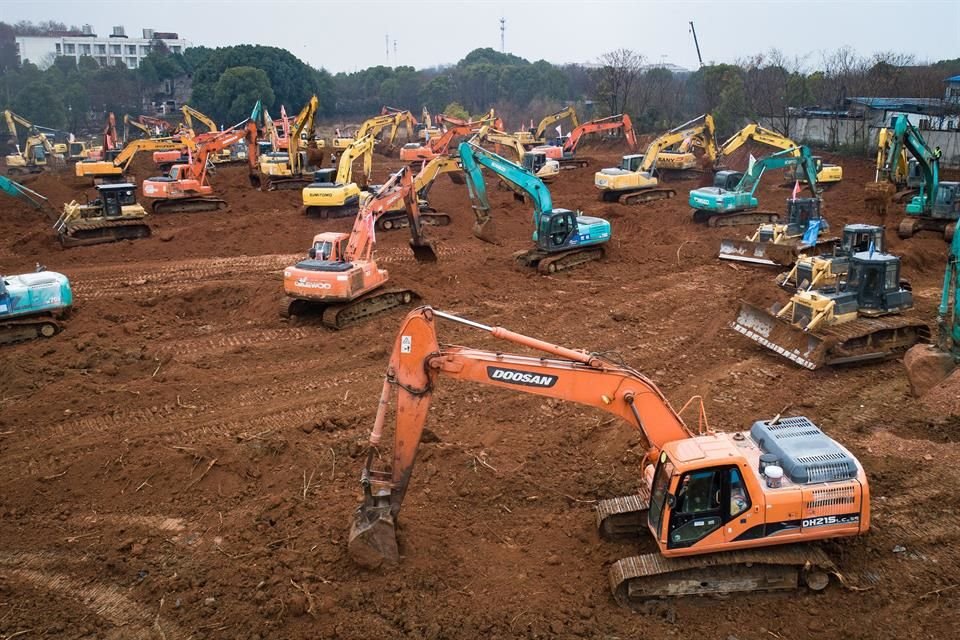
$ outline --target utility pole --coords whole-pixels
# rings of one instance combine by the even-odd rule
[[[504,17],[501,17],[499,21],[500,23],[501,52],[501,53],[505,53],[505,25],[506,21]]]
[[[387,66],[389,66],[390,51],[389,50],[389,34],[385,34],[385,38],[386,58]]]
[[[394,38],[393,43],[394,65],[396,66],[398,65],[397,48],[397,42]]]
[[[689,22],[691,32],[692,32],[695,45],[698,57],[700,67],[704,67],[703,62],[693,21]]]

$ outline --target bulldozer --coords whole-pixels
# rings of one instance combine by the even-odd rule
[[[146,223],[147,212],[136,200],[136,186],[130,182],[97,185],[98,197],[94,200],[84,204],[73,201],[64,205],[62,214],[54,225],[61,245],[66,248],[150,237],[151,233],[150,227]]]
[[[616,602],[629,608],[664,598],[757,591],[827,588],[837,568],[815,541],[862,536],[870,527],[870,489],[864,469],[852,453],[803,416],[779,416],[754,421],[748,430],[727,432],[710,429],[701,400],[695,428],[680,417],[688,405],[676,412],[655,383],[615,355],[565,347],[424,306],[408,313],[393,344],[360,477],[361,502],[354,515],[347,546],[351,560],[367,569],[389,569],[402,562],[397,536],[398,519],[415,471],[415,462],[427,419],[436,420],[442,412],[430,411],[437,390],[446,378],[592,407],[636,430],[649,449],[641,461],[636,493],[598,501],[595,513],[598,532],[605,539],[645,540],[655,551],[621,558],[609,565],[608,582]],[[437,326],[442,321],[454,323],[529,354],[440,343]],[[451,505],[433,501],[432,512],[453,514],[470,504]],[[393,414],[392,450],[381,450]],[[406,523],[406,538],[418,535],[417,517]],[[467,410],[458,422],[469,422]],[[449,530],[452,545],[457,532]]]
[[[743,300],[737,317],[731,326],[736,331],[798,365],[812,370],[822,366],[877,361],[900,355],[919,342],[927,342],[930,338],[929,326],[913,313],[913,295],[900,279],[901,258],[891,254],[863,250],[850,256],[846,274],[838,279],[836,286],[797,291],[781,309],[776,306],[768,311]]]
[[[837,238],[823,238],[822,233],[829,230],[829,224],[821,215],[821,201],[820,197],[804,198],[795,197],[787,200],[787,218],[785,223],[765,223],[760,225],[754,233],[743,240],[727,239],[722,240],[719,255],[720,259],[763,265],[778,266],[791,266],[796,260],[799,254],[806,251],[824,251],[837,242]]]
[[[791,270],[777,276],[777,283],[786,290],[811,289],[836,285],[838,278],[847,273],[852,255],[865,251],[876,251],[881,253],[885,251],[884,227],[875,225],[857,223],[845,225],[840,243],[835,245],[832,253],[819,255],[811,254],[801,254]]]

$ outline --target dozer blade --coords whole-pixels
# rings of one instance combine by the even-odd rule
[[[437,262],[437,257],[433,242],[429,240],[423,240],[415,241],[411,239],[409,243],[415,258],[419,262]]]
[[[755,242],[744,240],[723,239],[721,243],[719,254],[720,259],[730,260],[772,266],[791,266],[797,257],[797,249],[792,245],[780,245],[768,242]]]
[[[362,505],[355,513],[348,540],[348,552],[352,560],[359,565],[373,570],[383,565],[394,565],[399,563],[399,554],[396,537],[396,527],[389,506],[380,506]]]
[[[824,363],[827,347],[823,340],[817,336],[776,317],[773,313],[742,300],[737,318],[731,323],[731,327],[739,333],[803,367],[813,370]]]
[[[474,236],[483,241],[493,244],[499,244],[497,236],[496,226],[491,216],[481,221],[474,222],[473,231]]]

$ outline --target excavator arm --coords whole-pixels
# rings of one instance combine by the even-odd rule
[[[637,142],[630,118],[625,113],[612,116],[588,122],[577,127],[573,131],[563,147],[564,152],[574,152],[584,134],[594,133],[618,129],[622,128],[630,148],[634,150],[637,146]]]
[[[526,150],[523,145],[517,137],[513,135],[493,128],[489,126],[485,125],[479,131],[469,142],[477,143],[485,141],[491,142],[497,145],[504,145],[508,147],[516,153],[518,162],[522,162]]]
[[[475,217],[474,235],[480,239],[492,243],[496,243],[496,233],[490,213],[490,206],[485,187],[481,167],[485,167],[499,177],[513,185],[528,196],[534,205],[534,230],[539,228],[540,219],[544,212],[552,211],[552,197],[545,183],[526,169],[490,151],[469,142],[464,142],[459,145],[459,152]]]
[[[616,416],[641,433],[647,441],[650,460],[655,461],[664,444],[692,437],[692,433],[653,382],[634,369],[598,354],[563,347],[497,327],[490,327],[426,307],[422,307],[411,312],[403,322],[390,359],[369,441],[370,447],[361,478],[364,499],[356,514],[349,542],[350,555],[360,563],[369,566],[398,562],[395,523],[408,489],[425,423],[439,379],[445,377],[503,388],[595,407]],[[437,340],[436,319],[449,320],[485,332],[502,341],[539,352],[537,357],[442,344]],[[391,397],[395,398],[395,419],[393,453],[385,458],[391,461],[390,472],[373,467],[383,436]]]
[[[114,166],[121,167],[125,171],[136,154],[141,151],[159,151],[180,150],[189,145],[184,139],[164,138],[141,138],[132,141],[126,145],[113,161]]]
[[[939,185],[939,162],[933,149],[929,147],[917,128],[911,124],[905,115],[895,116],[893,123],[893,135],[888,155],[888,162],[895,162],[904,147],[916,160],[923,177],[921,193],[925,195],[927,203],[932,204],[935,200]]]
[[[534,138],[538,140],[542,137],[547,127],[568,118],[571,120],[571,128],[575,130],[580,124],[574,107],[570,106],[555,113],[545,116],[538,125],[534,134]]]
[[[293,175],[299,175],[302,171],[301,160],[299,151],[301,147],[301,134],[304,130],[308,132],[308,137],[312,139],[314,134],[315,118],[319,104],[317,96],[313,95],[295,119],[293,127],[288,136],[288,160],[289,166]]]
[[[639,167],[639,171],[651,173],[656,166],[657,158],[660,152],[682,143],[687,139],[696,136],[703,136],[707,132],[711,132],[710,137],[714,128],[713,119],[710,114],[705,114],[673,129],[655,139],[646,149],[643,160]],[[706,145],[712,144],[707,141]]]
[[[800,166],[805,174],[811,194],[816,198],[819,194],[816,179],[817,171],[816,162],[808,146],[800,146],[786,149],[760,159],[753,163],[736,187],[736,191],[753,193],[756,189],[764,172],[769,169],[781,169],[791,167]]]
[[[724,142],[719,149],[718,160],[730,155],[749,141],[753,141],[770,146],[781,150],[798,149],[798,145],[789,138],[773,130],[767,129],[756,123],[752,123],[747,125]]]
[[[339,159],[336,180],[336,184],[347,184],[352,182],[352,177],[353,163],[358,157],[362,156],[364,165],[364,174],[368,181],[372,170],[372,154],[374,146],[374,139],[372,135],[367,135],[356,139],[344,150]]]
[[[215,122],[205,114],[196,109],[184,104],[181,109],[187,129],[194,131],[193,123],[193,119],[197,120],[206,128],[208,132],[217,132],[218,128]]]

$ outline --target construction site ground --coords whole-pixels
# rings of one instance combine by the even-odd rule
[[[0,638],[174,639],[231,638],[727,638],[764,639],[954,638],[960,621],[960,422],[912,398],[901,362],[806,372],[730,330],[740,297],[767,304],[786,296],[774,286],[775,270],[717,260],[720,239],[748,228],[711,229],[692,223],[686,192],[710,179],[676,181],[677,198],[635,207],[600,202],[592,183],[594,170],[617,164],[623,148],[601,144],[580,152],[594,159],[590,168],[564,172],[552,188],[554,204],[610,219],[614,234],[605,260],[547,278],[516,267],[510,254],[530,245],[532,209],[489,184],[502,245],[485,244],[470,235],[472,216],[466,187],[441,178],[430,193],[431,205],[453,216],[452,226],[428,229],[438,246],[439,262],[421,265],[412,260],[406,230],[377,234],[379,260],[397,286],[411,287],[436,308],[571,347],[614,353],[656,381],[676,408],[699,394],[714,429],[735,430],[782,412],[807,416],[852,450],[867,469],[873,502],[871,532],[864,537],[822,545],[847,579],[824,590],[656,602],[638,612],[617,608],[607,585],[607,566],[617,558],[656,548],[600,541],[591,507],[597,499],[631,493],[641,481],[642,438],[625,424],[590,408],[441,379],[401,520],[402,563],[394,569],[370,571],[354,567],[345,550],[350,519],[360,497],[358,479],[389,354],[404,311],[390,312],[339,333],[326,330],[318,319],[280,320],[281,270],[302,257],[316,231],[350,229],[353,220],[308,220],[301,212],[299,192],[254,192],[243,166],[220,168],[211,180],[232,209],[223,213],[152,215],[153,236],[146,240],[61,250],[46,216],[10,198],[0,199],[0,272],[30,272],[38,262],[70,276],[77,303],[60,336],[0,348]],[[901,256],[921,314],[934,324],[948,245],[933,233],[902,241],[895,236],[900,212],[886,215],[888,248]],[[879,222],[864,212],[862,186],[874,176],[868,159],[826,156],[843,164],[844,182],[826,191],[824,211],[835,233],[847,222]],[[94,194],[65,174],[40,176],[28,184],[59,206]],[[499,346],[485,333],[441,323],[443,341],[486,348]],[[781,210],[790,192],[771,174],[758,192],[764,207]],[[374,179],[380,183],[400,161],[376,156]],[[138,180],[157,171],[138,159]]]

